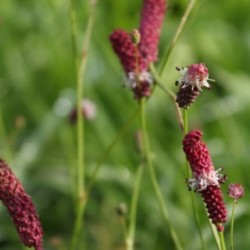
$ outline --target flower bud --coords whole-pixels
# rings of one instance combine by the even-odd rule
[[[240,184],[230,184],[228,190],[228,195],[236,201],[243,197],[244,195],[244,189],[242,185]]]

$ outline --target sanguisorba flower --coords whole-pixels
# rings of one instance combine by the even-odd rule
[[[37,250],[42,250],[43,248],[42,240],[43,236],[43,232],[41,224],[30,196],[26,193],[22,185],[8,166],[4,161],[0,159],[0,198],[3,203],[6,207],[17,230],[21,240],[25,246],[29,247],[33,247]]]
[[[133,90],[136,99],[150,96],[151,92],[151,88],[153,81],[151,74],[147,71],[150,63],[156,61],[158,52],[158,45],[160,33],[164,17],[166,5],[165,0],[144,0],[142,10],[140,27],[139,31],[135,30],[130,34],[122,30],[116,30],[110,35],[110,39],[113,49],[118,56],[123,67],[127,77],[126,85]],[[133,35],[136,35],[136,39],[134,39]]]
[[[226,179],[225,175],[220,174],[219,170],[215,171],[210,154],[205,144],[202,140],[202,132],[198,130],[193,130],[186,134],[183,141],[183,149],[189,162],[193,175],[193,179],[187,180],[188,187],[201,194],[204,202],[206,206],[209,217],[216,226],[218,231],[223,231],[224,229],[222,224],[226,222],[227,212],[223,199],[223,196],[220,188],[220,184],[224,183]]]
[[[175,68],[183,75],[180,79],[176,81],[176,85],[180,85],[179,92],[178,90],[176,101],[178,104],[180,108],[184,108],[186,109],[190,107],[195,101],[197,97],[203,89],[204,88],[210,88],[210,84],[208,83],[209,77],[209,75],[207,67],[203,63],[199,63],[197,64],[193,64],[184,68],[178,68],[180,67]]]
[[[228,190],[228,195],[232,198],[237,202],[238,200],[244,196],[244,189],[242,185],[237,183],[238,184],[230,184]]]
[[[141,13],[141,17],[140,26],[139,30],[141,35],[141,39],[139,44],[139,48],[142,56],[146,61],[147,63],[151,63],[156,61],[157,60],[158,52],[158,46],[160,34],[163,23],[166,10],[166,0],[144,0]]]

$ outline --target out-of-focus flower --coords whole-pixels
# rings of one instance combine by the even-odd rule
[[[17,230],[21,240],[25,246],[29,247],[33,247],[37,250],[42,250],[43,248],[42,244],[43,232],[41,224],[30,196],[26,193],[22,185],[11,170],[3,160],[0,160],[0,198],[3,203],[6,207]]]
[[[147,64],[154,62],[157,60],[158,52],[158,46],[161,29],[164,19],[166,8],[166,0],[144,0],[142,8],[140,26],[139,30],[141,35],[141,40],[139,45],[139,49],[143,58],[145,59]]]
[[[197,192],[201,193],[204,202],[208,211],[209,217],[216,226],[218,231],[223,231],[224,229],[222,224],[226,222],[227,213],[225,205],[223,200],[223,196],[219,185],[226,181],[226,176],[219,173],[219,170],[215,171],[209,152],[205,144],[202,140],[202,132],[198,130],[193,130],[188,133],[184,138],[183,143],[183,149],[189,162],[194,178],[186,181],[190,190],[192,189]]]
[[[181,68],[177,67],[176,69],[183,75],[180,79],[176,81],[176,85],[180,85],[179,92],[178,90],[176,101],[181,108],[189,108],[203,89],[204,88],[210,88],[210,84],[208,83],[209,77],[208,69],[206,68],[205,64],[201,63],[197,64],[193,64],[184,68]]]
[[[140,27],[139,31],[135,29],[130,34],[122,30],[116,30],[110,35],[110,39],[113,49],[119,58],[127,77],[126,85],[133,90],[135,98],[139,99],[143,97],[148,97],[151,93],[151,88],[153,81],[151,75],[148,71],[148,67],[150,63],[156,61],[158,52],[158,45],[161,27],[163,22],[166,6],[165,0],[144,0],[142,10]]]
[[[242,185],[240,184],[230,184],[228,190],[228,195],[236,201],[243,197],[244,195],[244,189]]]
[[[95,119],[96,115],[96,106],[94,102],[88,99],[84,99],[82,102],[81,109],[83,117],[87,120],[91,120]],[[70,117],[70,121],[73,125],[77,120],[77,109],[76,107],[70,112],[69,119]]]

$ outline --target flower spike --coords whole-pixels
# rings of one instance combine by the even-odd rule
[[[33,247],[37,250],[43,250],[42,242],[43,232],[41,224],[30,196],[26,193],[22,185],[8,166],[3,160],[0,160],[0,198],[3,203],[6,207],[17,230],[21,240],[25,246],[29,247]]]
[[[119,58],[126,74],[127,80],[125,85],[129,87],[134,93],[135,98],[138,99],[150,96],[153,82],[152,75],[148,72],[149,64],[157,60],[159,38],[166,8],[166,0],[144,0],[142,8],[140,26],[139,30],[135,29],[129,35],[126,31],[120,30],[115,30],[110,36],[110,41],[115,52]]]
[[[215,171],[210,154],[205,144],[202,140],[202,132],[198,130],[193,130],[188,133],[184,138],[183,143],[183,149],[186,155],[188,161],[192,170],[193,175],[193,179],[187,180],[189,190],[193,189],[195,191],[201,194],[204,202],[206,206],[209,217],[216,226],[218,231],[223,231],[224,229],[222,224],[226,222],[227,213],[225,205],[223,200],[223,196],[220,188],[220,184],[224,183],[226,179],[225,175],[220,174],[219,171]]]
[[[176,70],[180,72],[183,76],[178,80],[176,81],[176,85],[180,85],[179,92],[178,90],[176,101],[178,104],[180,108],[184,108],[186,109],[190,107],[195,101],[197,97],[203,89],[203,88],[207,88],[210,89],[210,85],[208,82],[209,78],[208,77],[209,75],[208,70],[205,65],[206,64],[199,63],[201,64],[193,64],[187,67],[183,68],[176,67]]]
[[[164,17],[166,10],[166,0],[144,0],[141,15],[140,28],[139,28],[141,36],[141,41],[139,45],[139,47],[141,54],[148,64],[157,61],[158,51],[158,46],[161,29],[162,25],[163,25]]]

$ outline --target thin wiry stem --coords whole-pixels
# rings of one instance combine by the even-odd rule
[[[172,53],[180,38],[183,32],[189,16],[195,5],[197,1],[198,0],[190,0],[190,1],[183,16],[182,15],[181,21],[169,46],[164,57],[162,66],[159,71],[159,75],[162,76],[163,73],[167,67],[171,57]]]
[[[134,248],[134,242],[136,227],[137,209],[139,193],[141,185],[142,177],[143,177],[144,167],[141,163],[136,172],[136,174],[135,178],[131,204],[130,211],[129,223],[128,232],[126,240],[126,249],[129,250],[133,250]]]
[[[93,184],[102,165],[105,161],[107,158],[109,154],[117,143],[121,140],[125,133],[133,122],[137,116],[139,112],[139,106],[136,110],[123,126],[116,136],[112,141],[100,158],[97,163],[92,173],[89,181],[87,187],[87,193],[88,195],[90,191]]]
[[[164,220],[168,227],[170,234],[171,237],[175,245],[176,249],[181,250],[182,248],[179,238],[176,232],[172,226],[170,222],[169,217],[168,210],[165,203],[164,198],[160,189],[152,163],[151,159],[149,143],[148,138],[146,122],[145,111],[145,99],[142,99],[142,107],[143,111],[142,112],[143,116],[142,119],[142,130],[143,144],[145,148],[145,159],[148,167],[150,179],[155,193],[158,201],[161,212],[163,216]]]
[[[158,87],[167,95],[171,98],[173,102],[175,107],[176,115],[181,131],[183,131],[184,128],[182,115],[181,110],[179,107],[177,102],[176,101],[176,96],[169,88],[165,87],[156,70],[154,66],[152,65],[150,65],[150,70]]]
[[[84,123],[82,113],[83,85],[84,87],[83,81],[86,70],[88,55],[88,51],[92,32],[93,28],[94,19],[95,1],[90,2],[90,11],[89,18],[87,24],[86,31],[83,43],[82,52],[82,56],[80,59],[80,64],[78,68],[77,44],[76,43],[77,39],[76,16],[76,11],[75,4],[74,0],[70,0],[70,11],[71,31],[71,35],[72,39],[75,65],[75,74],[77,98],[77,186],[78,198],[77,213],[73,232],[71,244],[71,250],[76,249],[77,243],[81,229],[83,225],[83,216],[85,208],[86,199],[85,188],[85,176],[84,153]]]
[[[234,232],[234,225],[235,211],[237,203],[237,201],[235,201],[233,202],[232,213],[231,219],[230,234],[230,246],[231,244],[230,249],[233,250],[234,250],[234,236],[233,238]]]

